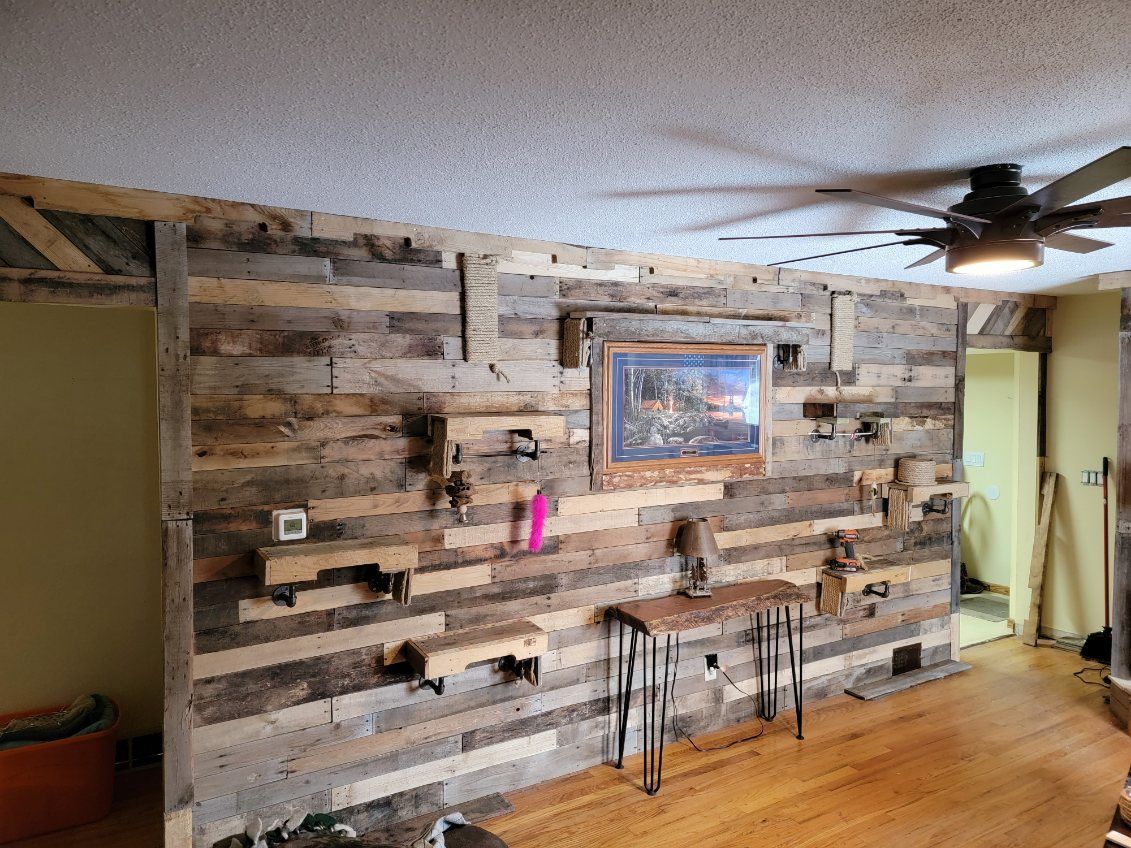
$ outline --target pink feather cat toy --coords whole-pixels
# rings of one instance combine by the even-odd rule
[[[531,531],[529,541],[529,551],[538,553],[542,548],[544,526],[548,511],[548,499],[539,491],[531,501]]]

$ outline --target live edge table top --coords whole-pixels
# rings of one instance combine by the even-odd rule
[[[693,598],[678,594],[652,599],[627,602],[610,608],[608,615],[649,636],[654,636],[684,631],[781,606],[811,602],[812,596],[786,580],[760,580],[711,588],[712,597]]]

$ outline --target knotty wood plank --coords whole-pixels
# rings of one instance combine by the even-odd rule
[[[192,276],[190,280],[190,298],[192,302],[232,305],[266,306],[377,311],[442,313],[458,315],[460,311],[459,294],[453,293],[307,283]]]
[[[32,303],[55,303],[88,306],[124,306],[153,307],[157,303],[154,278],[32,269],[0,268],[0,301]]]
[[[204,394],[307,394],[330,393],[332,388],[331,357],[242,357],[192,356],[192,392]]]

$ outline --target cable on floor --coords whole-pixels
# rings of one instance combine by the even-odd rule
[[[1084,667],[1072,675],[1086,685],[1097,686],[1110,689],[1110,685],[1104,681],[1110,676],[1110,666],[1103,666],[1099,667]],[[1096,681],[1085,679],[1083,675],[1088,672],[1097,672],[1100,676],[1100,680]]]

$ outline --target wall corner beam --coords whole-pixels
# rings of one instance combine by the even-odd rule
[[[192,769],[192,655],[193,651],[192,508],[188,276],[186,230],[185,223],[156,222],[153,226],[157,306],[157,352],[162,558],[162,595],[164,658],[163,731],[163,790],[164,845],[168,848],[191,848],[194,792]]]

